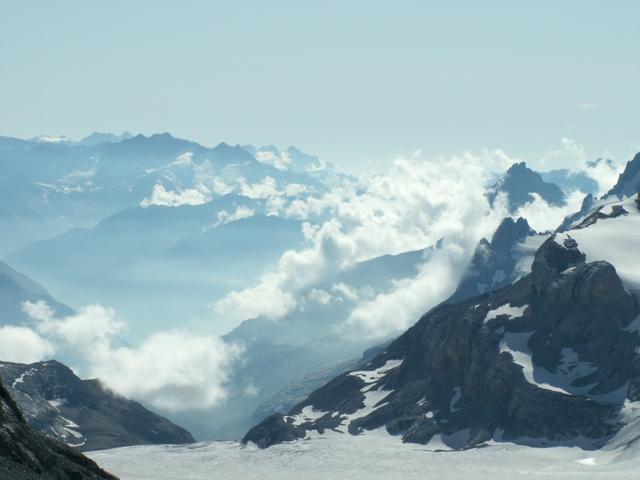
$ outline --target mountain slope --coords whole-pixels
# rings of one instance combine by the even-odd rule
[[[101,480],[116,480],[116,478],[105,472],[92,461],[68,447],[32,431],[26,424],[20,411],[0,381],[0,478],[11,480]]]
[[[587,216],[577,229],[550,237],[537,251],[530,274],[503,289],[456,304],[444,304],[430,312],[366,366],[337,377],[313,393],[286,415],[273,415],[249,431],[243,440],[262,447],[306,436],[309,431],[332,429],[353,434],[382,427],[407,442],[426,443],[437,440],[454,449],[479,445],[491,439],[538,445],[562,444],[600,447],[625,425],[628,402],[640,402],[640,369],[638,319],[640,311],[636,295],[640,287],[637,262],[632,261],[640,243],[640,207],[632,198],[621,205],[626,214],[613,205],[593,221]]]
[[[195,440],[187,431],[175,425],[168,420],[149,411],[139,404],[106,390],[97,380],[80,380],[67,366],[55,361],[33,363],[28,365],[0,361],[0,378],[25,415],[31,427],[59,441],[83,451],[141,444],[190,443]]]
[[[58,302],[49,294],[45,288],[25,275],[18,272],[5,263],[0,261],[0,314],[1,316],[0,325],[7,324],[16,324],[27,320],[27,316],[22,309],[23,302],[29,301],[34,303],[38,301],[45,301],[57,315],[69,315],[73,312],[70,308]]]
[[[623,172],[620,176],[616,184],[607,194],[607,196],[615,196],[620,199],[634,195],[640,190],[640,154],[639,152],[632,160],[628,162]]]
[[[512,283],[528,273],[535,252],[548,235],[538,234],[531,229],[525,218],[518,218],[517,222],[511,218],[506,218],[501,223],[492,238],[490,242],[483,238],[479,243],[468,267],[455,292],[446,302],[455,303],[486,292],[496,290]]]

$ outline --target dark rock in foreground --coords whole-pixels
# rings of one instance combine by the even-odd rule
[[[6,389],[0,384],[0,478],[10,480],[30,480],[34,479],[47,480],[118,480],[101,469],[92,461],[69,447],[33,431],[28,427],[20,411]]]

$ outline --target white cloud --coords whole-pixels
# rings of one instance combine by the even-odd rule
[[[255,215],[255,211],[249,207],[241,205],[236,208],[235,212],[230,213],[225,210],[219,212],[217,217],[219,224],[223,224],[231,222],[250,217]]]
[[[601,196],[607,193],[616,183],[620,174],[623,170],[623,167],[616,163],[603,160],[592,162],[588,162],[583,168],[584,173],[585,173],[598,183],[598,190],[597,195]]]
[[[575,191],[567,197],[567,204],[563,206],[553,206],[549,204],[536,193],[532,193],[534,200],[524,205],[517,210],[513,216],[514,218],[521,217],[526,218],[529,224],[534,230],[542,232],[555,230],[562,222],[565,217],[575,212],[579,211],[585,194],[579,191]]]
[[[0,360],[21,363],[31,363],[47,359],[55,352],[55,348],[50,342],[43,338],[30,328],[19,326],[2,326],[0,329]]]
[[[47,352],[47,345],[56,345],[58,350],[67,350],[83,361],[77,370],[98,378],[108,387],[121,394],[147,403],[159,408],[176,411],[210,407],[224,400],[227,394],[226,384],[232,372],[232,367],[240,358],[243,348],[237,345],[226,343],[216,337],[181,331],[157,332],[135,347],[121,346],[119,335],[127,328],[112,309],[97,305],[92,305],[82,308],[76,314],[57,319],[45,302],[40,301],[36,303],[25,302],[22,309],[33,318],[36,331],[22,332],[20,338],[27,338],[31,343],[25,346],[25,351],[34,357],[40,357]]]
[[[166,190],[162,184],[156,184],[153,188],[151,196],[142,200],[140,204],[141,207],[147,207],[153,205],[174,207],[182,205],[200,205],[209,201],[210,199],[209,195],[197,189],[193,188],[186,189],[180,192],[170,191]]]
[[[331,302],[332,296],[325,290],[312,288],[306,297],[309,301],[323,305],[327,305]]]
[[[268,318],[280,318],[296,306],[296,302],[292,293],[284,292],[279,284],[279,277],[273,273],[267,273],[262,276],[260,281],[257,285],[245,289],[240,292],[234,291],[212,305],[216,313],[226,319],[240,321],[257,317],[262,315]]]
[[[240,178],[240,193],[245,196],[252,199],[265,199],[273,196],[277,196],[281,195],[277,182],[273,177],[267,176],[259,182],[252,184],[248,184],[244,178]]]
[[[273,152],[267,150],[263,151],[257,150],[255,156],[257,160],[261,163],[272,166],[280,170],[287,170],[290,164],[290,160],[285,152],[279,152],[279,155],[274,154]]]
[[[372,300],[360,303],[351,313],[344,323],[336,325],[338,332],[360,336],[364,334],[372,338],[385,338],[403,331],[417,321],[423,313],[452,294],[456,287],[461,275],[469,260],[469,253],[462,247],[454,243],[439,250],[424,264],[416,277],[402,280],[395,283],[395,287],[391,292],[378,295]]]
[[[571,138],[563,137],[561,140],[561,148],[549,151],[540,159],[540,163],[541,167],[548,170],[552,170],[566,168],[570,169],[582,165],[586,162],[587,157],[583,146]]]
[[[143,400],[157,407],[172,411],[189,410],[211,407],[223,401],[227,394],[225,385],[229,379],[234,364],[239,358],[243,350],[239,346],[226,344],[218,338],[177,331],[155,333],[136,348],[121,347],[104,352],[100,357],[92,359],[91,375],[101,379],[107,386],[126,396]]]
[[[216,313],[239,320],[262,315],[272,318],[280,318],[296,308],[302,291],[362,260],[366,260],[380,255],[420,249],[434,244],[441,238],[447,239],[451,250],[459,252],[441,267],[454,280],[460,273],[480,238],[491,234],[506,212],[503,205],[490,213],[484,193],[490,174],[486,167],[488,157],[495,164],[503,165],[511,162],[504,152],[498,150],[477,156],[467,153],[460,157],[425,160],[419,155],[398,159],[388,175],[378,175],[343,185],[321,195],[294,200],[284,211],[284,215],[302,219],[323,217],[331,218],[320,225],[305,223],[302,228],[309,246],[301,250],[284,252],[276,268],[262,276],[256,284],[242,290],[232,292],[215,304]],[[422,295],[422,300],[417,300],[411,312],[427,309],[431,303],[443,299]],[[401,321],[388,320],[395,323],[395,327],[408,321],[408,313]],[[363,323],[353,320],[352,325]]]

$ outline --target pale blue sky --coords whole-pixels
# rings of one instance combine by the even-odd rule
[[[0,0],[0,134],[24,137],[45,133],[79,137],[94,131],[170,132],[211,145],[219,142],[287,145],[293,144],[353,170],[363,167],[366,161],[385,162],[398,153],[421,149],[428,154],[460,152],[466,149],[498,148],[530,161],[560,146],[560,139],[568,136],[584,146],[588,156],[609,155],[623,162],[640,146],[638,115],[640,111],[640,2],[636,1],[312,1],[60,1]]]

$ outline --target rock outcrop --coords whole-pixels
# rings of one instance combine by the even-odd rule
[[[22,414],[6,389],[0,384],[0,478],[10,480],[118,480],[100,468],[94,462],[71,448],[33,431],[28,427]]]

